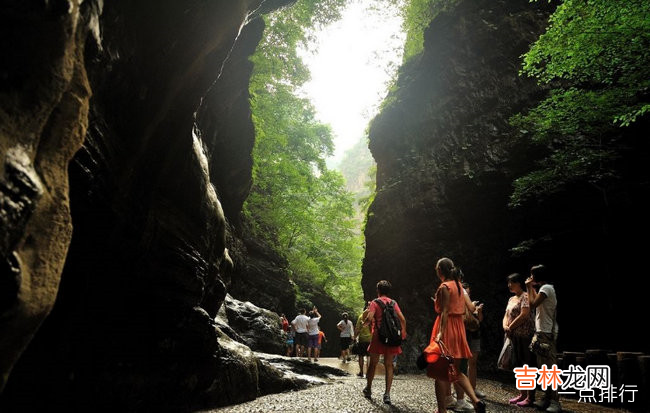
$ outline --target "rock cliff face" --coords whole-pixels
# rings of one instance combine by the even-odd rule
[[[4,2],[1,52],[10,64],[0,72],[0,154],[4,166],[0,181],[0,218],[3,222],[1,287],[0,366],[3,386],[13,365],[13,370],[0,400],[3,412],[44,408],[65,411],[92,411],[187,410],[206,405],[225,404],[254,398],[265,385],[254,356],[220,332],[213,320],[225,297],[228,280],[225,275],[226,217],[235,222],[250,185],[250,152],[254,137],[248,106],[248,77],[252,66],[247,60],[262,35],[263,22],[256,16],[289,1],[111,1]],[[25,350],[35,331],[57,299],[50,316]],[[68,161],[86,139],[69,168],[70,198],[68,202]]]
[[[582,309],[573,299],[578,290],[587,294],[603,309],[623,305],[621,296],[609,294],[586,280],[591,276],[607,277],[610,271],[601,264],[631,272],[643,248],[624,235],[636,226],[647,230],[649,217],[640,210],[647,207],[648,173],[640,170],[648,158],[647,144],[638,130],[627,130],[631,147],[621,182],[607,192],[618,196],[604,204],[603,193],[587,187],[574,187],[544,202],[513,210],[507,207],[513,179],[529,171],[541,153],[523,143],[512,143],[514,134],[507,120],[514,114],[537,103],[546,93],[531,81],[518,76],[520,57],[543,30],[552,8],[546,2],[466,0],[435,18],[425,33],[425,51],[401,69],[396,92],[389,97],[390,102],[370,127],[370,148],[377,163],[377,196],[370,209],[366,233],[367,249],[363,267],[363,285],[367,298],[375,296],[375,282],[385,278],[394,282],[394,295],[408,319],[411,337],[406,345],[406,358],[412,362],[418,346],[428,341],[435,316],[431,297],[439,284],[433,268],[438,257],[449,256],[462,268],[472,287],[473,298],[485,301],[486,320],[483,333],[484,362],[493,366],[502,340],[500,324],[508,297],[505,276],[514,271],[526,273],[532,264],[546,263],[557,276],[561,347],[573,349],[601,346],[617,349],[617,338],[633,342],[625,327],[616,328],[616,338],[604,338],[598,325],[603,319],[597,316],[574,319],[569,315]],[[530,238],[532,249],[518,257],[509,249]]]
[[[4,386],[10,370],[54,304],[72,231],[68,190],[68,163],[80,146],[86,133],[90,92],[83,55],[88,24],[96,17],[96,10],[89,1],[83,8],[76,2],[55,2],[36,5],[31,2],[8,1],[3,3],[0,15],[0,48],[2,56],[0,71],[0,240],[0,392]]]

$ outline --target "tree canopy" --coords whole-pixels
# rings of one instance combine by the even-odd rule
[[[334,298],[348,307],[359,308],[363,296],[360,284],[363,241],[355,230],[353,196],[345,190],[344,180],[340,173],[326,169],[325,158],[332,153],[333,147],[330,127],[316,120],[314,108],[308,100],[298,96],[298,88],[309,79],[309,72],[297,54],[298,47],[309,41],[310,30],[336,18],[345,2],[341,0],[300,0],[294,5],[266,17],[267,25],[263,39],[252,57],[254,69],[250,84],[251,105],[256,134],[256,142],[254,150],[253,185],[244,208],[244,213],[256,236],[270,241],[287,258],[292,277],[319,284]]]
[[[621,151],[620,138],[628,127],[650,111],[650,3],[644,0],[564,0],[550,17],[548,29],[523,57],[522,75],[533,77],[541,84],[552,86],[549,97],[528,112],[514,117],[511,122],[520,129],[522,136],[548,149],[549,155],[543,159],[535,170],[515,181],[510,205],[518,205],[529,199],[552,193],[572,182],[581,181],[599,185],[608,179],[617,177],[613,165]]]

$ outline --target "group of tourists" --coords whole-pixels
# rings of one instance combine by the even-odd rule
[[[515,367],[520,367],[525,364],[531,367],[541,367],[545,364],[548,368],[557,363],[556,348],[556,343],[558,331],[557,319],[557,301],[555,289],[551,282],[549,273],[544,265],[538,265],[531,268],[529,277],[525,278],[517,272],[507,277],[508,287],[513,296],[509,299],[503,320],[503,328],[506,336],[504,345],[499,362],[499,367],[510,371]],[[522,390],[518,396],[510,400],[510,403],[521,407],[534,407],[552,413],[561,412],[561,406],[557,392],[548,387],[541,400],[535,402],[535,390]],[[501,360],[506,354],[507,349],[511,354],[506,363]]]
[[[281,314],[282,328],[286,335],[286,355],[290,357],[295,354],[298,357],[307,357],[308,361],[312,361],[312,353],[314,362],[318,362],[322,343],[327,341],[325,334],[321,329],[319,323],[322,317],[315,306],[308,314],[306,309],[302,309],[295,319],[290,323],[284,314]]]
[[[483,318],[483,305],[470,299],[471,290],[469,285],[463,282],[463,275],[450,258],[442,258],[436,262],[435,271],[441,282],[433,298],[435,310],[437,314],[431,335],[431,342],[453,358],[453,374],[435,372],[431,363],[427,368],[427,374],[435,379],[435,388],[438,412],[446,412],[448,407],[461,412],[473,408],[477,412],[486,412],[486,405],[481,399],[486,396],[476,389],[476,363],[480,347],[479,325]],[[541,366],[557,364],[556,353],[557,326],[556,315],[557,301],[554,286],[550,283],[547,270],[542,264],[531,268],[529,277],[525,279],[519,274],[513,274],[508,277],[508,287],[514,295],[509,301],[503,321],[503,326],[506,336],[512,340],[515,357],[514,367],[518,367],[524,364]],[[370,354],[370,361],[367,374],[367,384],[363,391],[364,396],[370,398],[375,369],[380,355],[384,357],[386,379],[383,401],[389,405],[393,374],[392,359],[401,352],[401,346],[387,346],[379,340],[382,319],[386,306],[390,303],[401,324],[402,338],[406,338],[406,321],[397,303],[389,297],[390,283],[382,279],[377,285],[377,299],[373,301],[361,317],[364,325],[372,325],[370,343],[367,349]],[[509,402],[522,407],[533,406],[550,413],[561,412],[558,393],[549,387],[541,400],[535,402],[534,391],[525,391]],[[452,380],[456,391],[456,399],[451,394]]]
[[[430,345],[442,350],[454,359],[449,375],[435,372],[431,363],[427,368],[427,374],[434,379],[438,412],[446,412],[448,407],[461,412],[473,408],[477,412],[486,412],[486,405],[481,399],[486,396],[476,389],[476,365],[481,346],[479,326],[483,318],[483,304],[470,299],[471,287],[463,281],[463,275],[450,258],[442,258],[436,262],[435,272],[441,283],[432,298],[437,315],[431,335]],[[546,269],[542,264],[531,268],[529,277],[525,278],[517,273],[507,276],[507,285],[513,296],[509,299],[502,323],[506,338],[511,346],[510,368],[525,365],[550,366],[557,364],[556,343],[558,328],[556,318],[557,298]],[[366,385],[361,393],[371,399],[376,367],[382,356],[385,372],[384,403],[391,404],[390,393],[393,381],[395,357],[402,353],[400,341],[406,339],[406,320],[397,302],[390,297],[391,283],[383,279],[376,284],[377,298],[367,302],[355,325],[345,312],[338,324],[341,341],[340,359],[344,363],[350,362],[350,347],[358,355],[359,377],[363,377],[365,357],[369,357],[366,375]],[[283,327],[287,333],[287,355],[291,355],[294,347],[296,356],[304,356],[305,346],[309,360],[314,349],[314,362],[318,359],[321,341],[324,336],[318,325],[321,317],[315,306],[307,317],[304,310],[290,323],[283,317]],[[535,391],[523,391],[509,403],[522,407],[534,406],[550,413],[561,412],[558,393],[549,387],[541,400],[535,402]],[[452,381],[456,392],[456,399],[451,395]]]

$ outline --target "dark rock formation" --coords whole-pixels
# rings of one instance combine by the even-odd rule
[[[296,277],[296,283],[291,281],[286,260],[270,247],[260,240],[256,240],[246,235],[246,231],[232,231],[228,237],[229,251],[234,263],[234,268],[226,273],[227,278],[231,280],[227,290],[234,297],[238,299],[251,302],[280,314],[284,313],[290,322],[297,315],[299,308],[305,308],[308,312],[314,305],[318,308],[322,318],[320,325],[328,340],[323,345],[321,353],[324,357],[338,356],[340,352],[339,341],[339,332],[335,325],[341,318],[341,313],[350,309],[342,307],[321,288],[301,281],[300,277]],[[298,290],[302,299],[297,302]]]
[[[250,64],[247,59],[262,35],[263,23],[255,15],[276,8],[288,1],[110,1],[61,1],[41,2],[4,2],[1,17],[3,66],[0,73],[0,152],[4,167],[0,177],[2,237],[0,364],[3,381],[57,298],[53,311],[16,365],[0,400],[2,411],[48,410],[71,411],[189,410],[204,405],[226,404],[254,398],[267,386],[253,354],[219,331],[213,320],[225,296],[227,279],[220,278],[226,262],[226,223],[221,204],[234,222],[250,185],[250,150],[254,138],[247,101]],[[70,167],[70,195],[74,232],[72,239],[68,201],[68,162],[85,137],[85,142]]]
[[[83,56],[88,24],[96,16],[93,2],[87,2],[81,7],[76,2],[35,2],[3,1],[0,17],[0,52],[2,59],[0,66],[0,393],[5,385],[10,370],[54,304],[72,231],[68,193],[68,163],[81,144],[86,131],[90,93]]]
[[[247,346],[256,351],[274,354],[283,354],[285,351],[285,337],[281,329],[281,322],[280,318],[277,314],[265,309],[258,307],[250,302],[244,302],[234,299],[230,295],[226,295],[222,309],[227,321],[228,326],[234,330]]]
[[[438,257],[450,256],[463,270],[472,287],[473,298],[484,301],[486,317],[482,340],[484,368],[493,366],[502,341],[501,321],[508,296],[505,278],[511,271],[526,273],[532,264],[546,263],[556,276],[559,301],[560,347],[582,349],[590,347],[615,348],[622,342],[633,343],[631,322],[622,320],[603,334],[602,315],[609,314],[609,309],[640,305],[640,292],[610,293],[609,288],[590,281],[610,277],[614,268],[617,275],[633,274],[646,243],[631,242],[629,232],[646,233],[650,223],[647,216],[648,172],[642,170],[649,160],[647,139],[642,138],[643,125],[623,131],[629,136],[623,140],[631,149],[621,163],[622,179],[603,192],[592,187],[576,185],[549,199],[516,209],[507,208],[513,180],[531,170],[542,153],[523,142],[512,142],[516,134],[508,124],[509,117],[537,103],[547,93],[530,80],[518,76],[520,57],[543,30],[553,6],[545,2],[466,0],[437,16],[425,32],[425,51],[401,69],[396,91],[384,111],[373,121],[370,131],[370,148],[377,162],[377,196],[370,209],[366,233],[367,248],[363,269],[363,287],[368,298],[375,295],[375,283],[383,278],[393,281],[394,294],[407,318],[410,337],[406,345],[406,365],[411,365],[419,345],[427,343],[435,315],[431,298],[439,283],[433,268]],[[529,239],[530,249],[517,256],[512,248]],[[600,310],[588,311],[576,296],[586,297]],[[608,324],[617,316],[607,315]],[[587,311],[592,315],[572,316]]]

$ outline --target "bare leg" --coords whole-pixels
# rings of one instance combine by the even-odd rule
[[[359,370],[359,374],[362,375],[363,375],[364,359],[365,357],[361,355],[360,354],[358,358]]]
[[[473,389],[476,389],[477,377],[477,366],[478,352],[473,352],[471,357],[468,361],[468,377],[472,386]]]
[[[389,394],[392,386],[393,376],[394,371],[393,370],[393,362],[394,354],[385,354],[384,357],[385,376],[386,380],[385,387],[385,394]]]
[[[445,399],[448,394],[450,394],[451,388],[448,382],[436,379],[435,382],[435,389],[436,397],[438,408],[438,413],[442,413],[446,412],[446,406]]]
[[[379,358],[379,354],[377,354],[371,353],[370,355],[368,367],[366,375],[367,381],[367,389],[371,389],[373,378],[374,380],[375,371]]]
[[[312,359],[311,358],[312,347],[308,347],[307,351],[307,355],[308,359]]]
[[[459,372],[459,376],[458,383],[460,386],[464,391],[470,398],[473,404],[476,405],[479,401],[472,388],[468,378],[464,374],[460,373]]]
[[[456,399],[459,400],[459,401],[464,399],[465,395],[465,393],[461,386],[457,382],[452,384],[455,390],[456,394]],[[450,395],[451,393],[451,385],[450,387]]]

